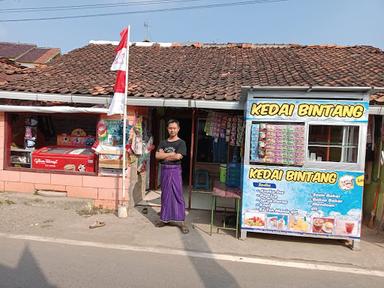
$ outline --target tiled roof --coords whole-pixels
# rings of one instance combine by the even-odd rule
[[[8,58],[17,62],[17,63],[40,64],[46,64],[61,53],[60,49],[56,48],[39,48],[33,44],[24,44],[16,43],[0,42],[0,57]]]
[[[36,48],[29,51],[17,59],[18,62],[23,63],[28,63],[45,64],[51,60],[53,58],[58,55],[60,55],[60,49],[56,48]]]
[[[13,60],[19,57],[25,53],[38,46],[31,44],[9,43],[7,42],[0,42],[0,57],[3,57],[8,58]]]
[[[379,49],[367,46],[354,46],[348,47],[331,45],[317,46],[232,44],[222,45],[203,45],[198,43],[190,46],[174,45],[165,48],[158,45],[147,47],[130,46],[129,84],[129,96],[219,100],[239,100],[241,86],[338,86],[342,87],[357,86],[369,86],[384,87],[384,52]],[[115,54],[113,45],[108,44],[102,45],[90,44],[84,47],[74,50],[58,59],[41,71],[27,76],[28,79],[14,81],[1,88],[7,90],[31,92],[69,94],[112,95],[116,73],[109,70]]]
[[[39,58],[36,61],[36,63],[47,63],[59,56],[61,56],[61,50],[58,48],[51,48]]]
[[[378,104],[384,105],[384,92],[380,92],[376,93],[372,95],[371,96],[371,102]]]
[[[18,64],[11,60],[9,60],[5,58],[0,58],[0,87],[13,80],[22,78],[23,74],[30,70]]]

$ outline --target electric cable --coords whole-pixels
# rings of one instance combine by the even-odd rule
[[[52,20],[60,20],[69,19],[84,18],[103,17],[108,16],[127,15],[132,14],[155,13],[163,12],[178,11],[188,10],[207,9],[226,7],[241,6],[257,4],[283,2],[288,1],[289,0],[253,0],[249,1],[244,1],[224,3],[209,4],[203,5],[187,6],[179,7],[163,8],[142,10],[119,12],[104,13],[96,14],[79,15],[63,16],[49,17],[31,18],[7,19],[0,19],[0,23],[13,22],[41,21]]]

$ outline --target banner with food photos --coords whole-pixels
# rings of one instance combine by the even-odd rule
[[[276,234],[337,238],[356,239],[360,237],[364,176],[364,172],[340,171],[334,171],[315,169],[307,169],[296,167],[286,167],[251,165],[244,165],[241,229],[252,231]]]

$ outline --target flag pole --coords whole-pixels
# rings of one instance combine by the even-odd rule
[[[126,129],[127,125],[127,105],[128,83],[128,69],[129,53],[130,31],[130,25],[128,25],[127,45],[126,56],[126,75],[125,84],[124,101],[123,132],[123,159],[122,190],[122,195],[123,201],[125,200],[126,188],[126,153],[127,155],[126,148],[126,143],[127,133]],[[130,202],[133,199],[129,199]]]

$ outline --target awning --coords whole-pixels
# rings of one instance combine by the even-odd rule
[[[47,113],[90,113],[103,114],[108,112],[107,108],[85,107],[81,107],[59,106],[29,106],[7,105],[0,105],[0,111],[3,112],[24,112]]]

